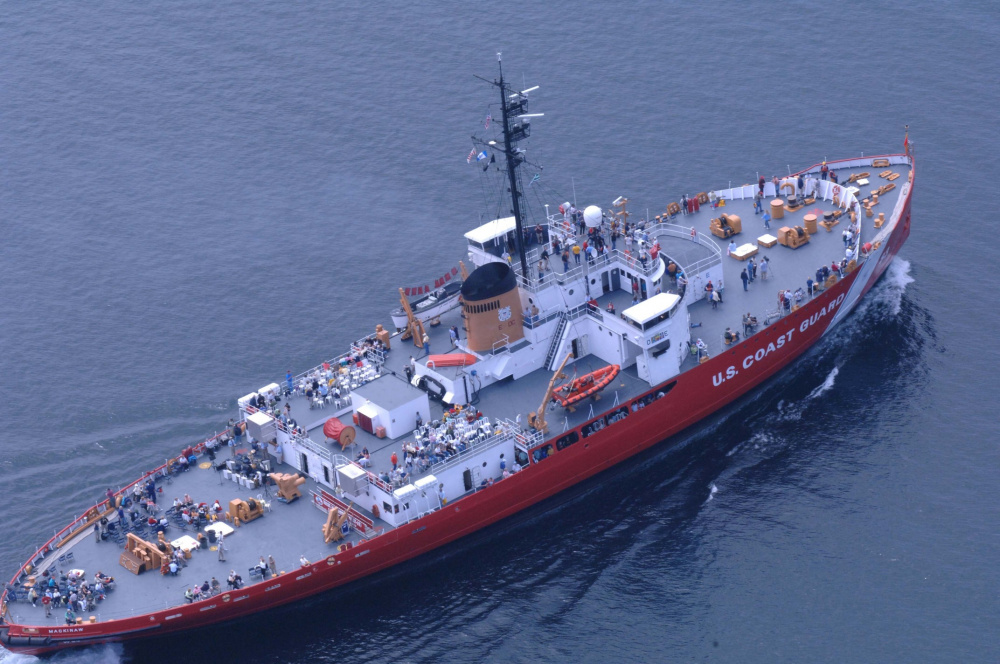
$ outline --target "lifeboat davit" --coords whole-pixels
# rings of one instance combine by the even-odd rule
[[[594,396],[610,384],[620,372],[620,366],[615,364],[607,366],[590,373],[578,377],[556,389],[552,397],[564,407],[570,407],[574,406],[586,398]]]

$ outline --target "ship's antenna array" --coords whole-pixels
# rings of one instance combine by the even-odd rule
[[[510,87],[505,81],[502,68],[502,52],[497,53],[499,76],[498,80],[490,80],[476,76],[498,88],[500,93],[501,113],[502,145],[494,140],[485,140],[472,136],[473,141],[480,145],[489,146],[495,151],[500,150],[505,158],[511,202],[511,212],[515,221],[515,244],[522,273],[525,277],[529,274],[524,243],[524,221],[523,196],[517,167],[524,163],[531,163],[526,160],[524,150],[518,147],[518,142],[530,136],[532,118],[543,117],[545,113],[528,113],[528,94],[539,88],[535,86],[518,91]]]

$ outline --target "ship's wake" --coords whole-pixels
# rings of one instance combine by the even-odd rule
[[[62,664],[120,664],[125,661],[123,654],[123,647],[119,644],[113,644],[59,652],[47,657],[44,661]],[[34,656],[18,654],[0,648],[0,664],[32,664],[43,661]]]
[[[934,338],[934,332],[928,315],[905,299],[906,288],[914,282],[909,261],[897,257],[856,310],[776,381],[764,386],[760,394],[722,424],[715,436],[723,441],[727,463],[710,482],[708,504],[719,486],[734,482],[734,477],[761,463],[776,459],[784,452],[798,445],[814,442],[820,444],[836,436],[837,423],[854,413],[861,403],[877,399],[882,386],[893,384],[898,378],[900,364],[908,364],[909,382],[915,383],[920,374],[919,362],[914,362],[927,337]]]

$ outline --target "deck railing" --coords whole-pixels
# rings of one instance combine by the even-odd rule
[[[292,442],[316,454],[325,460],[330,461],[332,457],[329,449],[313,441],[307,436],[303,436],[293,431],[279,419],[269,413],[265,413],[273,418],[277,428],[287,435]],[[252,406],[247,406],[243,409],[249,414],[257,413],[260,410]]]
[[[477,439],[468,443],[466,449],[448,458],[432,464],[427,471],[436,474],[458,465],[470,457],[475,455],[484,450],[511,438],[507,431],[499,428],[494,428],[492,434],[481,440]],[[500,433],[496,433],[499,429]]]
[[[344,465],[351,465],[361,470],[365,473],[369,483],[377,487],[383,491],[391,495],[394,490],[390,483],[385,482],[373,473],[364,468],[354,461],[340,454],[331,455],[334,468]]]
[[[34,553],[17,571],[7,585],[15,588],[29,565],[36,566],[44,560],[45,556],[54,551],[75,531],[93,521],[91,515],[95,509],[99,515],[112,507],[109,499],[105,499],[84,511],[82,515],[77,516],[66,526],[37,549]],[[139,483],[145,483],[150,477],[164,477],[168,474],[166,462],[153,470],[146,472],[139,478],[115,492],[115,496],[124,496]],[[191,447],[198,453],[202,453],[209,442],[216,440],[228,432],[223,431]],[[6,604],[7,588],[0,595],[0,603]]]
[[[321,363],[305,371],[295,375],[293,378],[293,389],[303,380],[315,372],[320,372],[324,370],[323,365],[328,365],[331,367],[339,366],[342,361],[347,359],[356,354],[364,352],[364,344],[375,339],[376,335],[373,333],[352,342],[350,351],[340,354],[334,358]],[[284,380],[278,382],[283,388],[287,387],[287,382]],[[365,356],[370,362],[374,362],[367,352]],[[380,357],[384,362],[384,352]]]

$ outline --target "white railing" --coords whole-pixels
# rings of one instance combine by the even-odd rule
[[[481,452],[511,439],[513,435],[510,427],[517,427],[512,423],[505,421],[500,421],[493,425],[493,433],[485,438],[468,441],[466,449],[448,458],[433,464],[429,467],[428,472],[437,475],[448,469],[458,465]]]
[[[495,355],[501,352],[509,352],[509,347],[510,340],[508,335],[504,335],[502,338],[494,342],[492,345],[491,355]]]
[[[375,339],[376,335],[373,333],[351,343],[351,350],[319,364],[305,371],[295,375],[293,378],[293,389],[310,376],[324,371],[323,364],[329,365],[332,369],[340,366],[341,362],[359,353],[364,353],[365,357],[371,361],[364,349],[364,343]],[[283,388],[287,387],[287,382],[283,380],[279,382]],[[384,362],[384,353],[382,357]]]
[[[277,417],[270,413],[266,413],[272,417],[277,428],[288,436],[291,442],[313,452],[328,462],[331,458],[331,451],[327,448],[312,441],[311,438],[305,437],[293,431]],[[255,407],[251,406],[247,406],[243,409],[247,414],[252,414],[260,411]],[[265,443],[268,441],[260,441],[259,442]]]
[[[387,483],[371,472],[361,466],[356,462],[340,454],[333,454],[331,462],[335,468],[344,465],[350,465],[362,470],[365,474],[367,479],[370,484],[375,486],[386,493],[392,496],[393,490],[391,484]]]
[[[702,233],[696,232],[694,242],[710,251],[711,255],[687,265],[678,263],[688,277],[698,274],[711,267],[722,263],[722,249],[716,242]],[[690,230],[677,230],[686,227],[680,224],[670,222],[662,223],[652,225],[648,231],[651,237],[656,237],[664,235],[678,238],[687,241],[691,241]]]

